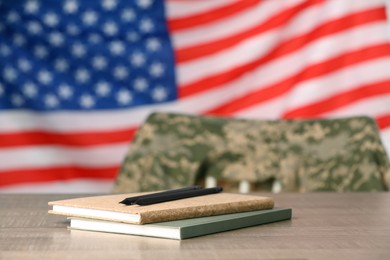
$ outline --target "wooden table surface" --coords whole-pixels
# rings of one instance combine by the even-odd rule
[[[61,216],[49,215],[47,201],[83,196],[87,195],[43,194],[0,194],[0,259],[178,259],[182,260],[187,259],[390,259],[390,193],[355,193],[265,194],[260,194],[274,197],[277,207],[292,207],[294,216],[291,220],[204,236],[181,241],[165,239],[73,230],[68,230],[66,218]]]

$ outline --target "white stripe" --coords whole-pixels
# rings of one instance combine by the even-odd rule
[[[105,180],[80,179],[78,180],[63,181],[59,181],[44,183],[37,183],[12,185],[0,188],[0,193],[71,193],[111,193],[113,188],[113,181]]]
[[[16,169],[20,169],[42,167],[71,166],[92,167],[108,167],[120,165],[128,148],[128,143],[121,144],[96,146],[89,148],[73,148],[54,146],[42,146],[4,149],[0,150],[0,159],[1,171]]]
[[[283,35],[283,30],[273,30],[273,31],[256,36],[242,42],[233,47],[218,53],[211,56],[180,64],[178,68],[178,77],[179,85],[185,85],[193,83],[200,79],[219,74],[236,67],[247,64],[259,59],[267,54],[279,41],[280,35]],[[301,61],[320,61],[344,52],[347,50],[368,45],[374,42],[388,42],[388,38],[386,32],[386,23],[382,21],[380,22],[372,23],[357,27],[324,37],[314,41],[299,51],[278,59],[280,63],[285,65],[277,69],[276,71],[283,71],[284,68],[294,67],[298,64],[307,65]],[[297,56],[301,56],[291,64],[282,58],[293,55]],[[276,75],[274,70],[271,74]]]
[[[296,85],[293,90],[288,93],[285,97],[285,101],[286,111],[297,109],[297,108],[315,103],[331,97],[360,87],[365,85],[372,84],[386,80],[390,80],[389,67],[390,69],[390,57],[377,59],[344,68],[330,74],[310,80],[302,82]]]
[[[169,18],[174,19],[201,14],[205,12],[211,11],[225,6],[235,2],[242,1],[240,0],[234,0],[212,1],[174,1],[170,0],[165,3],[167,3],[166,10]]]
[[[261,4],[237,14],[215,22],[202,25],[195,28],[191,28],[173,33],[174,46],[178,49],[185,48],[213,41],[241,33],[255,27],[265,22],[273,16],[287,9],[297,5],[303,2],[303,0],[295,0],[291,1],[286,1],[276,4],[272,1],[266,1]],[[321,5],[316,5],[306,9],[291,20],[287,26],[283,28],[283,34],[279,40],[288,38],[305,33],[317,26],[330,20],[339,18],[349,14],[376,7],[383,6],[383,0],[369,1],[355,1],[352,6],[348,1],[332,0],[334,1],[327,1]]]

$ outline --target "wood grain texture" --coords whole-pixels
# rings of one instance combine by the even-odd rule
[[[61,194],[50,195],[6,194],[0,195],[0,259],[168,259],[333,259],[388,259],[390,255],[390,193],[343,193],[270,194],[258,193],[263,196],[272,196],[275,200],[276,207],[291,207],[293,211],[292,221],[286,221],[215,234],[181,241],[93,232],[68,230],[65,217],[47,214],[49,201],[85,196],[78,194],[69,195]]]

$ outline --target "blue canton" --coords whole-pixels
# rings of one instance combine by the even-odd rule
[[[42,111],[111,109],[140,106],[171,101],[177,98],[174,70],[174,60],[173,51],[167,28],[163,1],[155,0],[122,1],[116,0],[89,1],[73,0],[60,1],[56,0],[32,0],[26,1],[0,0],[0,109],[30,109]]]

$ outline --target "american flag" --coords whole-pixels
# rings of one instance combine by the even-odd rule
[[[188,0],[142,0],[130,1],[108,0],[91,1],[71,0],[32,0],[24,1],[0,0],[0,192],[109,192],[124,156],[137,128],[152,111],[162,111],[261,119],[335,117],[358,115],[368,115],[376,118],[386,147],[390,151],[390,62],[389,27],[384,0],[212,0],[208,1]]]

